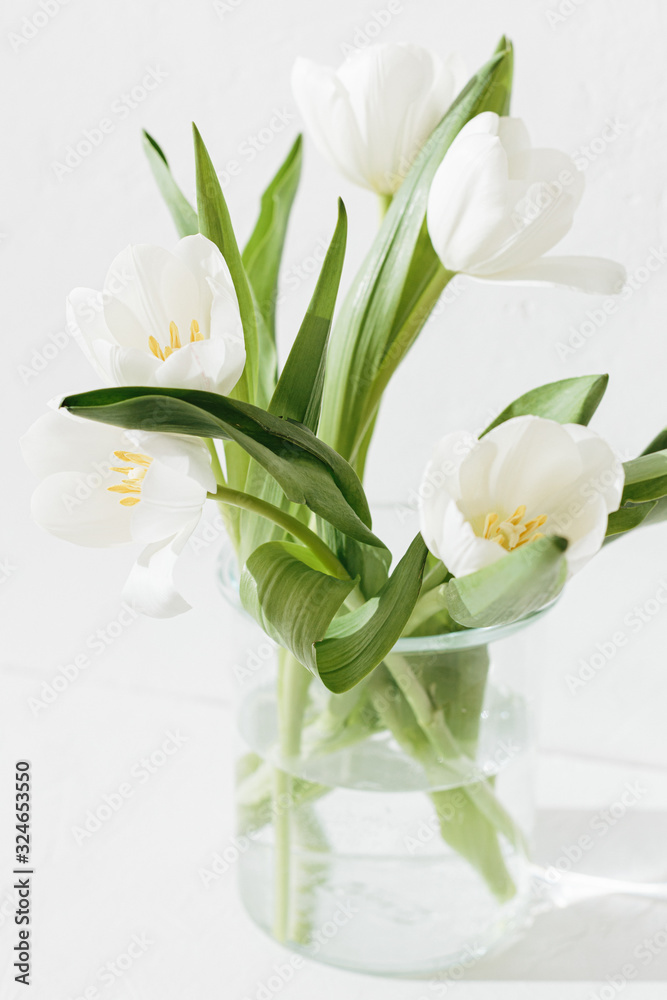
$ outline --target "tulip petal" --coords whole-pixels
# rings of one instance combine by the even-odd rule
[[[447,505],[444,514],[440,544],[440,557],[450,572],[456,576],[463,576],[483,568],[505,557],[508,553],[499,544],[478,536],[460,508],[454,501]]]
[[[104,315],[110,331],[117,343],[125,347],[147,349],[149,336],[154,336],[160,345],[169,343],[170,323],[175,322],[183,339],[187,339],[191,321],[199,318],[200,304],[199,283],[190,269],[173,254],[161,247],[150,245],[133,245],[126,248],[114,260],[111,270],[128,274],[128,280],[109,296],[104,308]]]
[[[131,508],[120,505],[118,493],[109,493],[107,487],[115,482],[109,475],[105,476],[85,472],[67,471],[47,476],[37,487],[32,496],[31,505],[32,515],[37,524],[52,534],[64,540],[87,547],[108,547],[129,542],[133,539],[130,528]]]
[[[623,266],[609,259],[584,256],[546,256],[515,269],[484,276],[484,280],[516,283],[562,285],[592,294],[612,295],[621,292],[627,274]]]
[[[148,351],[134,347],[128,348],[98,340],[92,343],[92,349],[99,365],[104,370],[105,381],[109,382],[114,385],[132,385],[153,386],[157,384],[157,375],[163,362]]]
[[[362,137],[346,90],[333,69],[319,65],[310,60],[300,58],[295,61],[292,73],[292,89],[297,105],[317,150],[328,160],[351,182],[366,187],[371,187],[367,179]]]
[[[517,162],[515,158],[520,154],[530,149],[530,139],[528,131],[522,119],[508,116],[503,116],[498,118],[496,133],[500,139],[508,157],[509,175],[510,179],[514,179],[515,173],[513,166]],[[483,117],[480,114],[477,118]]]
[[[456,95],[454,78],[431,52],[416,45],[400,43],[379,45],[357,52],[346,61],[337,74],[349,95],[365,152],[366,179],[375,192],[390,194],[398,189],[415,156]]]
[[[216,245],[201,234],[197,234],[180,240],[174,251],[174,255],[185,264],[197,279],[199,287],[199,311],[194,318],[198,318],[201,332],[206,337],[214,335],[209,319],[213,303],[214,292],[228,296],[229,310],[223,330],[242,329],[238,302],[229,270],[222,254]]]
[[[419,495],[421,499],[420,514],[421,533],[428,548],[438,558],[442,558],[439,549],[445,511],[448,504],[459,497],[458,470],[468,450],[475,442],[469,433],[461,431],[451,433],[442,438],[435,447],[433,455],[425,470],[419,490]]]
[[[480,258],[471,270],[471,274],[481,276],[511,269],[530,263],[555,246],[569,231],[573,223],[574,213],[583,192],[583,174],[575,169],[569,157],[554,150],[534,150],[514,156],[508,163],[510,177],[514,174],[521,178],[521,182],[511,182],[507,189],[512,201],[509,232],[485,258]],[[567,184],[558,178],[569,178]]]
[[[619,508],[624,488],[625,472],[622,464],[609,445],[594,431],[578,424],[567,424],[565,428],[577,445],[585,472],[582,478],[581,493],[585,496],[599,496],[603,499],[607,513],[611,513]]]
[[[132,538],[138,541],[151,543],[162,541],[173,536],[194,520],[198,520],[203,505],[206,499],[206,489],[193,479],[175,470],[158,460],[154,460],[143,479],[140,502],[132,508]]]
[[[222,335],[209,340],[187,344],[169,356],[157,369],[154,384],[165,387],[201,390],[228,394],[236,384],[243,369],[245,354],[244,349],[235,338],[225,339]]]
[[[568,567],[568,573],[570,577],[580,570],[600,549],[604,541],[607,527],[608,515],[605,502],[602,497],[598,497],[586,503],[578,513],[570,515],[563,521],[562,535],[567,538],[569,543],[566,555]]]
[[[427,222],[429,234],[434,247],[444,266],[450,270],[468,272],[489,255],[502,239],[510,237],[512,231],[509,219],[511,208],[508,198],[508,170],[507,157],[499,137],[483,132],[472,132],[465,135],[464,128],[451,145],[435,174],[430,188],[427,211]]]
[[[185,435],[171,434],[164,434],[157,432],[139,432],[133,431],[128,433],[135,440],[138,450],[147,452],[158,462],[177,472],[182,476],[195,480],[206,491],[215,491],[216,483],[211,466],[211,458],[209,450],[201,439]]]
[[[118,428],[76,417],[62,410],[54,410],[46,413],[36,420],[20,440],[23,456],[31,471],[40,478],[65,471],[74,471],[81,475],[96,474],[105,474],[113,460],[113,451],[127,446],[125,433]]]
[[[173,537],[150,544],[143,550],[133,568],[123,590],[123,599],[136,610],[146,615],[157,618],[166,618],[175,616],[190,610],[190,606],[178,592],[175,587],[173,576],[177,560],[198,522],[199,515]]]
[[[497,447],[497,455],[493,462],[489,478],[489,487],[501,517],[511,516],[517,507],[525,504],[529,518],[545,513],[551,497],[559,493],[564,483],[577,481],[582,470],[581,458],[575,443],[563,426],[553,421],[531,416],[519,416],[511,419],[496,427],[483,440],[492,443]]]
[[[99,344],[113,345],[114,341],[105,321],[101,293],[89,288],[80,287],[72,290],[66,302],[67,325],[75,341],[97,373],[105,382],[109,380],[109,375],[99,350]]]
[[[403,43],[391,43],[372,46],[353,53],[337,72],[304,59],[297,59],[292,73],[292,88],[297,104],[317,149],[352,182],[382,194],[393,194],[399,187],[419,149],[447,110],[462,82],[460,60],[452,59],[445,64],[430,51],[415,45]]]

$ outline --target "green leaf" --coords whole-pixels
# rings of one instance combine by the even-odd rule
[[[424,146],[394,198],[375,240],[349,292],[332,334],[325,385],[320,435],[361,469],[380,399],[387,382],[421,329],[451,275],[442,266],[431,245],[424,223],[431,180],[448,147],[466,122],[486,109],[506,115],[512,70],[511,46],[504,44],[458,96]]]
[[[173,177],[166,156],[154,138],[143,130],[143,145],[151,170],[166,204],[171,214],[180,238],[199,233],[197,214],[183,194]]]
[[[67,397],[61,405],[74,414],[121,427],[234,441],[262,466],[280,485],[288,499],[298,504],[303,504],[342,531],[367,544],[383,545],[370,530],[371,520],[367,502],[362,486],[353,470],[336,452],[321,441],[307,428],[297,423],[278,418],[253,405],[218,394],[194,390],[136,387],[122,387],[95,391]]]
[[[339,200],[337,225],[321,269],[319,278],[307,311],[289,355],[268,408],[269,412],[281,417],[297,420],[316,432],[319,421],[328,340],[344,262],[347,233],[347,218],[343,202]]]
[[[659,451],[667,450],[667,429],[663,429],[651,442],[643,451],[642,455],[650,454]]]
[[[399,638],[419,595],[426,554],[424,542],[418,534],[378,596],[367,602],[355,611],[336,617],[354,588],[357,581],[341,581],[321,572],[316,560],[304,547],[281,541],[268,542],[256,549],[248,558],[241,580],[241,600],[269,635],[288,649],[305,666],[321,679],[329,690],[339,694],[353,687],[381,662]]]
[[[308,309],[268,408],[269,412],[276,416],[296,420],[315,432],[318,424],[327,344],[344,259],[347,229],[347,221],[344,205],[339,202],[338,222]],[[282,536],[266,520],[244,511],[242,518],[242,539],[241,556],[243,560],[257,545]],[[247,491],[288,510],[290,505],[277,483],[256,463],[249,469]]]
[[[614,538],[639,526],[656,506],[656,502],[650,502],[626,507],[622,507],[609,515],[606,533],[607,540]]]
[[[660,499],[667,495],[667,450],[660,450],[645,454],[624,464],[625,476],[625,482],[622,499],[622,505],[631,502],[636,503]]]
[[[481,436],[513,417],[527,415],[533,415],[563,423],[572,423],[587,425],[595,412],[607,388],[609,378],[608,374],[577,377],[550,383],[527,392],[512,403],[488,426]]]
[[[326,687],[335,693],[340,693],[354,686],[385,658],[401,635],[419,596],[427,553],[421,534],[418,534],[379,593],[360,608],[333,621],[324,639],[316,643],[316,657],[318,673]]]
[[[243,605],[255,618],[268,635],[291,652],[305,666],[313,672],[317,673],[313,644],[318,638],[323,638],[333,619],[355,587],[355,580],[344,581],[326,574],[311,552],[302,545],[285,541],[271,541],[260,546],[251,553],[247,560],[241,577],[240,594]]]
[[[279,270],[287,228],[293,203],[299,183],[302,163],[302,137],[298,136],[282,165],[262,196],[259,215],[254,229],[243,252],[242,259],[260,311],[272,337],[275,329],[275,310]]]
[[[667,448],[662,447],[667,441],[667,431],[663,431],[656,437],[639,457],[624,464],[625,480],[621,508],[609,516],[606,538],[609,541],[643,524],[647,525],[664,521],[667,516]]]
[[[540,539],[515,550],[493,564],[471,574],[453,579],[442,587],[443,597],[450,615],[458,623],[467,627],[484,627],[512,622],[540,608],[556,597],[564,585],[567,574],[567,567],[564,553],[567,547],[567,540],[552,536]]]
[[[237,296],[243,327],[246,352],[246,362],[244,372],[234,391],[234,397],[253,403],[257,400],[259,354],[257,320],[252,292],[238,247],[227,205],[213,164],[197,128],[193,125],[197,186],[197,198],[200,232],[218,246],[228,266]]]
[[[306,315],[286,363],[269,408],[269,412],[299,420],[315,432],[319,420],[329,334],[343,266],[347,228],[346,214],[343,203],[339,201],[339,217],[335,233],[323,264],[318,282]],[[359,577],[361,590],[366,598],[376,594],[386,582],[391,554],[386,548],[365,545],[324,523],[320,527],[320,532],[352,577]],[[258,542],[257,533],[267,535],[267,527],[259,524],[251,536],[254,543]],[[265,491],[272,488],[268,485],[260,494],[271,500]]]
[[[318,532],[352,577],[358,578],[360,591],[366,599],[376,596],[386,582],[392,557],[391,552],[386,547],[372,546],[360,542],[334,528],[320,518]]]

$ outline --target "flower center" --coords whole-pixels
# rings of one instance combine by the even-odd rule
[[[170,344],[161,348],[157,340],[154,336],[149,337],[149,348],[153,355],[160,360],[164,361],[176,350],[183,346],[181,342],[180,335],[177,325],[172,321],[169,326],[170,338]],[[190,343],[192,343],[204,340],[204,336],[200,331],[198,322],[193,319],[190,326]]]
[[[500,521],[497,513],[487,513],[484,524],[483,537],[495,542],[508,551],[515,549],[543,537],[543,533],[537,530],[547,522],[547,515],[542,515],[524,522],[527,507],[521,504],[510,518]]]
[[[142,481],[153,459],[149,456],[144,454],[125,451],[114,451],[115,457],[127,464],[117,467],[112,467],[112,471],[121,473],[126,476],[121,483],[107,488],[109,492],[119,493],[124,495],[119,501],[121,505],[130,507],[140,502],[141,497]]]

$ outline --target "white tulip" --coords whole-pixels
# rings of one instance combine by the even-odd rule
[[[176,559],[199,521],[207,492],[216,490],[208,449],[199,439],[171,434],[134,432],[71,416],[63,411],[51,411],[37,420],[20,441],[25,459],[32,471],[43,479],[32,496],[32,514],[39,525],[58,537],[84,546],[105,547],[134,542],[145,545],[126,583],[123,596],[135,609],[154,617],[170,617],[186,611],[190,607],[174,587],[173,576]]]
[[[484,279],[562,284],[589,292],[611,294],[620,291],[626,274],[620,264],[603,258],[542,256],[567,234],[583,192],[584,178],[569,156],[554,149],[531,149],[527,130],[521,120],[484,112],[467,123],[454,140],[434,176],[428,200],[427,223],[431,241],[445,268]]]
[[[586,427],[574,424],[565,425],[535,416],[521,416],[507,420],[478,441],[466,432],[451,433],[440,441],[425,472],[421,488],[421,531],[428,549],[456,576],[466,575],[505,557],[508,553],[547,534],[567,538],[566,557],[570,574],[574,573],[599,550],[604,540],[609,514],[619,508],[624,482],[623,466],[603,439]]]
[[[111,385],[134,385],[197,389],[229,394],[241,376],[245,362],[245,347],[238,303],[227,265],[217,247],[201,234],[181,239],[173,253],[154,245],[130,245],[112,261],[102,292],[77,287],[68,297],[68,321],[75,337],[100,376]]]
[[[452,102],[464,81],[459,58],[452,57],[444,64],[433,52],[412,44],[390,43],[372,46],[355,52],[337,71],[300,57],[295,63],[292,76],[292,89],[299,110],[318,150],[350,181],[384,195],[391,195],[398,189],[417,153]]]

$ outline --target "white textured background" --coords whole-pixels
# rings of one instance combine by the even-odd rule
[[[194,193],[189,121],[195,119],[221,173],[239,165],[224,187],[241,242],[250,232],[260,195],[300,127],[288,85],[291,62],[299,54],[336,64],[388,5],[381,0],[226,0],[43,1],[51,16],[36,1],[4,0],[0,32],[2,108],[0,239],[3,433],[0,597],[3,619],[0,676],[0,809],[9,805],[9,766],[17,756],[32,756],[36,777],[37,976],[31,995],[56,1000],[84,996],[103,962],[121,953],[133,932],[150,930],[158,944],[101,998],[248,998],[282,955],[247,927],[229,883],[203,901],[195,870],[230,833],[228,753],[230,666],[247,655],[245,643],[211,585],[217,541],[183,559],[182,583],[195,609],[178,620],[113,626],[131,553],[77,549],[43,534],[31,524],[28,508],[32,484],[21,463],[16,438],[55,396],[96,386],[85,361],[64,331],[64,297],[73,285],[101,286],[110,259],[128,242],[173,243],[174,233],[140,149],[142,126],[158,138],[188,196]],[[587,189],[573,229],[559,250],[621,259],[636,282],[615,314],[599,325],[601,300],[568,290],[497,287],[470,283],[427,327],[387,394],[368,471],[371,497],[408,502],[434,438],[457,425],[478,428],[515,396],[538,383],[607,370],[612,383],[594,424],[626,458],[636,454],[667,422],[667,266],[646,272],[646,258],[667,254],[665,187],[667,168],[665,50],[667,7],[657,0],[632,5],[619,0],[405,0],[378,40],[407,40],[463,53],[471,69],[485,61],[504,31],[517,46],[513,112],[525,118],[536,145],[552,145],[586,158]],[[654,599],[667,596],[667,527],[610,546],[572,585],[545,627],[541,655],[533,665],[544,683],[541,742],[545,749],[639,765],[662,786],[667,758],[667,613]],[[279,320],[283,354],[311,295],[313,265],[333,227],[336,195],[343,195],[351,218],[347,280],[372,237],[377,212],[373,197],[344,183],[307,145],[304,175],[286,248],[286,282]],[[170,726],[189,736],[187,747],[88,846],[76,847],[70,828],[122,779],[133,763],[159,746]],[[607,966],[568,972],[567,958],[541,979],[589,980],[593,983],[459,984],[460,997],[590,997],[614,971],[615,954]],[[393,985],[310,967],[282,991],[288,999],[340,996],[418,1000],[418,984]],[[10,844],[0,840],[0,981],[3,1000],[18,996],[4,966],[14,935],[9,919]],[[575,695],[565,680],[619,629],[628,640]],[[30,702],[80,653],[88,653],[90,666],[44,711]],[[66,173],[55,165],[104,117],[114,125],[97,148]],[[573,763],[570,772],[540,789],[544,804],[561,805],[585,768]],[[277,110],[289,122],[251,159],[247,139],[274,123]],[[151,70],[163,80],[138,106],[128,109],[124,98]],[[611,802],[624,781],[590,781],[591,808]],[[90,651],[89,637],[108,628],[122,633],[101,654]],[[627,983],[624,995],[653,996],[653,986]],[[656,964],[639,978],[664,979]]]

